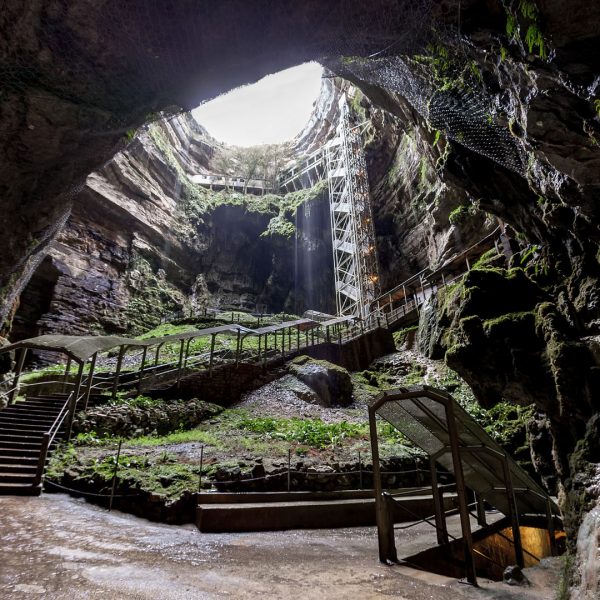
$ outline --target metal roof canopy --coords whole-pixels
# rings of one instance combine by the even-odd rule
[[[467,487],[476,493],[478,508],[482,508],[481,500],[485,500],[506,515],[511,520],[516,563],[522,567],[524,563],[519,522],[519,516],[528,514],[546,515],[551,547],[554,543],[554,515],[560,515],[558,507],[538,484],[515,463],[512,459],[458,403],[447,392],[427,386],[412,386],[382,393],[369,407],[369,414],[380,560],[397,562],[392,512],[389,504],[394,502],[393,496],[382,491],[376,421],[378,414],[429,455],[438,544],[447,543],[447,531],[437,478],[436,462],[455,475],[467,580],[473,584],[477,584],[467,493]]]
[[[148,347],[165,343],[224,333],[252,332],[252,330],[236,324],[232,324],[186,332],[159,337],[151,337],[142,340],[115,336],[80,336],[58,335],[44,335],[20,341],[0,348],[0,353],[22,348],[61,352],[79,362],[85,362],[95,354],[107,351],[119,347]]]
[[[554,515],[560,515],[559,509],[540,485],[535,482],[448,393],[428,386],[412,386],[398,390],[385,392],[375,400],[372,409],[397,429],[438,463],[450,472],[454,472],[450,444],[450,438],[445,406],[451,402],[457,430],[465,481],[466,485],[505,515],[510,514],[503,472],[505,464],[508,468],[513,485],[518,513],[522,515],[529,514],[546,515],[549,501]]]

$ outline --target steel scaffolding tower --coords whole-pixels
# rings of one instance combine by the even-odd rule
[[[358,127],[350,125],[350,114],[345,95],[340,98],[340,121],[334,139],[327,143],[324,149],[327,167],[326,173],[328,180],[337,311],[339,315],[367,316],[371,302],[377,297],[379,290],[378,262],[375,247],[375,237],[370,202],[369,188],[361,134]]]

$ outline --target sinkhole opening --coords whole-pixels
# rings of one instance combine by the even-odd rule
[[[210,101],[204,103],[192,111],[193,118],[208,131],[212,137],[226,144],[241,147],[249,147],[267,144],[281,144],[292,140],[306,126],[320,91],[323,67],[315,62],[309,62],[267,76],[255,83],[237,88]]]

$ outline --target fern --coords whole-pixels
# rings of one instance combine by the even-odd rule
[[[537,8],[534,2],[527,0],[520,0],[519,5],[519,9],[523,17],[528,19],[532,19],[532,20],[537,18]]]
[[[518,26],[516,18],[512,14],[508,14],[507,17],[506,29],[506,33],[509,39],[513,40],[517,37],[518,33]]]
[[[526,32],[525,41],[528,47],[529,53],[532,54],[537,46],[538,52],[539,57],[543,59],[547,58],[547,52],[545,46],[544,40],[542,34],[536,24],[531,24]]]

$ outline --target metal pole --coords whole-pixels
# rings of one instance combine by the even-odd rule
[[[216,334],[212,333],[211,336],[210,359],[209,357],[209,376],[212,376],[213,363],[214,355],[214,351],[216,338]]]
[[[300,347],[300,330],[301,329],[297,328],[297,349],[301,348]]]
[[[236,348],[236,357],[235,362],[236,368],[239,364],[240,353],[241,347],[240,345],[241,341],[241,331],[239,328],[237,333]]]
[[[550,543],[551,555],[556,556],[557,555],[556,540],[554,523],[554,519],[552,510],[552,506],[550,500],[547,500],[546,505],[547,523]]]
[[[435,516],[436,531],[438,544],[441,545],[447,544],[449,540],[448,537],[443,500],[443,494],[439,488],[437,474],[437,469],[435,459],[430,456],[430,467],[431,479]]]
[[[66,391],[67,384],[70,373],[71,364],[73,359],[69,356],[68,356],[66,365],[63,377],[62,393],[65,393]]]
[[[485,508],[483,498],[479,494],[475,493],[476,508],[478,524],[482,527],[485,527],[487,524]]]
[[[122,345],[119,350],[115,374],[113,383],[112,398],[116,398],[119,382],[121,368],[123,359],[127,346]]]
[[[466,489],[461,459],[458,434],[453,409],[452,400],[448,399],[445,404],[446,418],[455,476],[463,542],[464,556],[466,567],[468,582],[477,586],[477,581],[475,567],[472,538],[469,513],[466,495]]]
[[[510,471],[507,459],[503,456],[502,461],[502,467],[509,507],[509,517],[511,521],[514,548],[516,564],[523,569],[524,565],[524,561],[518,513]]]
[[[111,494],[109,504],[109,513],[112,509],[114,496],[115,494],[117,477],[119,465],[120,455],[122,443],[122,439],[119,439],[119,441],[116,459],[112,482]]]
[[[361,452],[359,450],[358,455],[359,475],[359,489],[363,490],[363,473],[361,456]]]
[[[389,561],[397,561],[397,555],[395,546],[393,524],[389,522],[388,513],[382,493],[382,489],[376,421],[376,412],[369,407],[369,422],[373,469],[373,482],[375,497],[377,526],[378,530],[378,535],[379,557],[381,562],[386,563]]]
[[[185,341],[186,340],[182,339],[180,345],[179,359],[177,376],[176,385],[179,386],[180,382],[184,358],[184,353]]]
[[[25,360],[28,350],[27,348],[23,348],[20,353],[16,368],[15,375],[12,382],[12,389],[10,393],[9,402],[10,404],[14,404],[16,400],[17,396],[19,382],[22,371],[24,366]]]
[[[262,334],[259,334],[258,339],[258,360],[260,363],[261,358],[262,342]]]
[[[145,364],[147,353],[148,347],[144,345],[142,356],[140,372],[137,389],[138,395],[141,393],[141,386],[144,373]],[[86,401],[86,406],[87,404],[87,399]]]
[[[288,461],[287,482],[287,491],[290,492],[291,490],[291,448],[289,448],[288,451]]]
[[[72,393],[68,409],[67,418],[65,428],[67,441],[69,441],[71,437],[72,424],[77,405],[79,393],[80,392],[83,376],[83,369],[85,363],[81,362],[79,368],[76,381],[75,387]]]
[[[198,491],[201,492],[202,485],[202,481],[203,461],[203,457],[204,445],[202,445],[200,449],[200,465],[199,476]]]
[[[86,388],[85,399],[84,410],[87,410],[93,382],[93,378],[97,359],[97,352],[92,356],[92,360],[88,374],[88,379]]]
[[[189,351],[190,345],[194,338],[189,338],[187,341],[185,351],[183,364],[183,368],[186,368],[188,359],[189,357]]]

